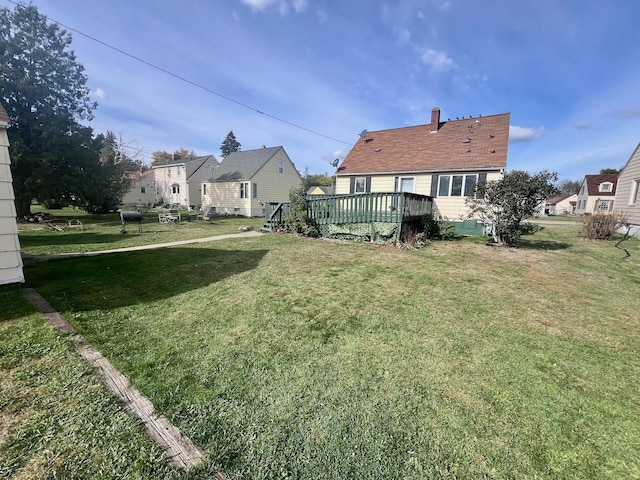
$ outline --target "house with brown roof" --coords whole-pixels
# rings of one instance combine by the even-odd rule
[[[0,103],[0,285],[24,281],[23,266],[17,228],[14,191],[10,166],[9,145],[8,135],[6,131],[10,125],[10,120],[4,108]]]
[[[618,174],[598,174],[596,175],[585,175],[577,197],[576,214],[580,215],[586,213],[605,212],[613,210]]]
[[[577,194],[570,195],[564,195],[546,199],[544,213],[548,215],[574,215],[577,204]]]
[[[629,233],[633,235],[640,236],[640,143],[636,148],[627,162],[618,175],[614,211],[623,212],[626,216],[627,221],[630,227]]]
[[[357,141],[336,172],[336,194],[379,192],[409,192],[433,197],[435,215],[453,220],[465,218],[467,211],[465,199],[470,195],[478,181],[500,179],[504,173],[507,163],[510,117],[509,113],[441,121],[440,110],[437,106],[432,111],[430,124],[368,132]]]

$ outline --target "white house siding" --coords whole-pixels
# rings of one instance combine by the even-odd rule
[[[12,178],[10,169],[9,144],[5,126],[0,125],[0,284],[24,282],[24,275],[18,235]]]
[[[154,173],[156,184],[158,198],[169,204],[188,205],[188,188],[184,165],[174,165],[165,167],[165,166],[154,168]],[[174,184],[178,186],[178,193],[172,192]]]
[[[371,192],[393,192],[395,188],[395,178],[399,177],[403,178],[414,177],[414,189],[413,193],[424,195],[431,195],[432,173],[393,173],[395,174],[377,175],[371,175]],[[436,196],[434,199],[434,207],[436,214],[451,220],[463,219],[469,213],[465,203],[466,197],[442,197]],[[336,194],[350,194],[350,176],[341,176],[336,178]],[[491,171],[489,172],[438,172],[438,175],[467,175],[485,173],[487,174],[487,180],[496,180],[502,177],[502,174],[497,171]],[[352,176],[370,176],[364,174]]]
[[[640,190],[640,144],[638,146],[620,173],[618,179],[616,194],[614,205],[614,211],[622,212],[626,215],[628,223],[632,225],[632,233],[640,237],[640,193],[636,189]]]
[[[231,215],[237,215],[250,216],[251,212],[251,203],[250,199],[240,199],[240,182],[229,181],[231,182],[217,182],[211,183],[203,181],[203,185],[206,185],[206,194],[202,196],[202,205],[208,207],[213,207],[216,214]]]
[[[129,191],[124,196],[122,200],[122,204],[133,204],[148,205],[152,204],[156,201],[155,190],[154,171],[138,179],[132,181]]]

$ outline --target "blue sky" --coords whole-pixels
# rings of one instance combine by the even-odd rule
[[[256,110],[249,109],[147,66],[74,32],[72,47],[85,67],[93,97],[100,104],[91,123],[97,133],[110,130],[141,147],[143,159],[149,161],[153,150],[193,149],[197,154],[220,154],[219,146],[230,129],[245,149],[282,145],[301,172],[333,174],[329,161],[346,156],[360,129],[376,130],[429,123],[432,107],[441,107],[442,119],[511,112],[511,136],[507,169],[556,170],[562,179],[581,180],[584,174],[622,167],[640,140],[640,2],[629,0],[443,0],[357,1],[269,0],[157,1],[32,0],[42,14]],[[259,111],[324,135],[317,135],[255,112]],[[7,0],[0,0],[0,5],[14,8]]]

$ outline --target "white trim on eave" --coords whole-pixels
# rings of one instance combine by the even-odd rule
[[[0,128],[4,128],[7,129],[12,125],[9,122],[1,121],[0,122]]]
[[[382,172],[378,171],[372,172],[362,172],[340,173],[336,173],[336,177],[341,176],[351,176],[358,175],[356,176],[371,175],[395,175],[416,174],[450,172],[468,172],[489,171],[496,170],[498,171],[507,169],[504,167],[489,166],[491,167],[463,168],[450,168],[440,169],[418,170],[412,170],[402,171],[398,170]]]

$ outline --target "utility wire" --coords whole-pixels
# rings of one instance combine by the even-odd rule
[[[315,135],[323,137],[330,140],[348,145],[353,144],[321,133],[270,114],[257,109],[239,101],[218,92],[157,65],[125,51],[88,34],[64,24],[43,14],[43,16],[48,20],[64,28],[126,56],[150,67],[221,98],[235,104],[272,119]],[[24,7],[24,4],[11,0],[6,1],[20,7]]]

